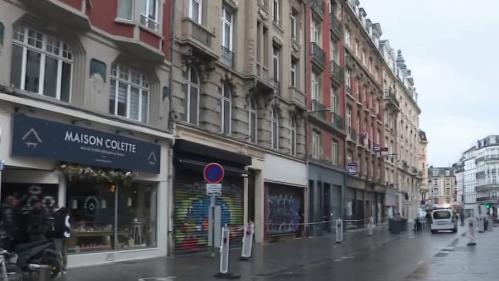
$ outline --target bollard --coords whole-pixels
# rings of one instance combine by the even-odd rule
[[[343,223],[342,219],[337,219],[336,222],[336,243],[342,243],[343,241]]]
[[[220,279],[235,279],[240,278],[240,276],[229,273],[229,250],[230,230],[226,223],[226,225],[222,228],[221,242],[220,245],[220,265],[219,272],[213,277]]]
[[[485,230],[485,226],[484,217],[480,216],[479,215],[478,222],[478,231],[479,233],[483,233]]]
[[[244,226],[244,232],[242,242],[242,250],[240,260],[244,261],[250,259],[252,255],[253,238],[254,234],[254,223],[249,223]]]
[[[489,231],[491,231],[491,233],[494,229],[494,221],[491,217],[489,220]]]
[[[370,217],[368,225],[368,236],[372,236],[374,231],[374,217]]]
[[[475,219],[471,217],[467,219],[467,231],[468,241],[467,245],[470,246],[475,246],[476,244],[476,237],[475,230],[476,232]]]

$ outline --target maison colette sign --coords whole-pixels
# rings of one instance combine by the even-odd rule
[[[43,158],[75,163],[118,169],[159,173],[160,169],[160,146],[158,145],[122,136],[76,126],[20,115],[14,115],[12,151],[13,155]]]

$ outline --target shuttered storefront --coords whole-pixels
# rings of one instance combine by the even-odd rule
[[[206,195],[205,185],[200,172],[183,169],[177,173],[175,188],[175,204],[174,227],[175,251],[177,253],[199,252],[207,249],[208,246],[209,216],[210,197]],[[216,205],[221,207],[221,217],[222,225],[227,224],[231,229],[231,236],[230,243],[231,247],[241,246],[242,232],[240,228],[243,223],[243,209],[244,203],[243,182],[242,178],[226,177],[222,183],[222,196],[216,199]]]
[[[266,195],[265,216],[266,227],[265,231],[268,238],[279,236],[285,236],[294,235],[299,236],[302,230],[304,203],[304,192],[303,188],[267,183],[265,185],[267,193]]]

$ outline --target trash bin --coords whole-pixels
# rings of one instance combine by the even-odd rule
[[[399,233],[407,230],[407,219],[403,218],[399,218],[401,219],[390,219],[389,222],[389,229],[390,233],[395,234],[399,234]]]

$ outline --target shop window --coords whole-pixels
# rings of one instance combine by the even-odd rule
[[[156,247],[157,192],[155,187],[151,184],[136,182],[128,186],[120,186],[110,183],[100,183],[88,180],[74,180],[68,183],[67,196],[67,204],[72,220],[73,235],[68,241],[68,252],[74,254],[84,252],[91,252]]]
[[[130,119],[145,123],[148,121],[150,94],[149,83],[145,75],[135,70],[119,64],[113,64],[111,72],[110,93],[110,98],[109,109],[111,114],[121,116]]]
[[[24,212],[28,212],[32,207],[34,201],[41,201],[44,206],[47,210],[53,209],[58,200],[58,184],[37,184],[15,183],[7,183],[3,182],[2,184],[1,197],[4,202],[7,197],[12,196],[16,198],[20,205],[19,204],[20,209]]]
[[[67,102],[70,100],[72,70],[73,66],[73,55],[69,45],[55,38],[31,28],[23,26],[16,26],[14,33],[11,66],[11,83],[15,88],[26,91],[35,93]]]

